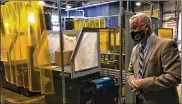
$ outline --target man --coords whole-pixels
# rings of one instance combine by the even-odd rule
[[[137,104],[179,104],[177,91],[176,87],[181,81],[181,64],[179,53],[177,46],[173,40],[169,39],[160,38],[152,32],[152,26],[150,17],[149,17],[142,13],[140,13],[135,15],[130,18],[130,24],[131,36],[133,40],[140,42],[140,43],[133,48],[132,52],[129,66],[127,74],[127,80],[130,86],[132,91],[136,94],[136,100]]]

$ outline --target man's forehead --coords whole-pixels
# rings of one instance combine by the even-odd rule
[[[138,26],[139,24],[139,19],[137,17],[133,17],[135,18],[132,18],[130,22],[130,26],[134,27],[132,26]]]

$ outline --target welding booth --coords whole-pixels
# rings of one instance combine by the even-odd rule
[[[113,79],[109,77],[101,77],[100,72],[101,71],[100,64],[100,30],[97,28],[83,28],[79,30],[71,31],[64,31],[63,34],[64,42],[63,51],[64,57],[61,57],[61,51],[59,39],[59,32],[47,31],[45,23],[43,6],[39,4],[35,1],[26,1],[22,2],[14,1],[5,3],[2,7],[2,15],[4,31],[1,36],[2,46],[2,53],[1,58],[4,66],[4,70],[5,74],[1,75],[5,77],[3,83],[3,87],[17,92],[27,96],[30,96],[38,94],[45,94],[45,101],[50,104],[55,103],[59,103],[63,102],[62,96],[62,69],[62,65],[64,68],[65,85],[66,93],[66,103],[84,104],[88,102],[94,102],[97,104],[103,103],[106,104],[114,104],[118,95],[118,85],[114,83]],[[64,59],[64,64],[62,64],[61,59]]]

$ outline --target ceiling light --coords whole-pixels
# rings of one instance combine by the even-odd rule
[[[136,5],[137,6],[141,6],[141,2],[136,2],[135,6]]]
[[[5,23],[5,28],[8,28],[9,24],[7,23]]]
[[[66,5],[66,8],[69,9],[72,7],[70,5]]]
[[[45,3],[44,1],[39,1],[38,3],[42,5],[46,4]]]
[[[34,13],[30,12],[29,14],[28,12],[28,22],[32,24],[33,23],[35,23],[35,18]]]

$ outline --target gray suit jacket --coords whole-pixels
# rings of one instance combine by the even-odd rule
[[[178,104],[178,96],[176,87],[181,81],[181,61],[177,47],[177,46],[174,41],[173,41],[169,39],[160,38],[156,36],[155,35],[148,49],[146,56],[145,56],[143,69],[142,84],[143,95],[145,99],[144,103],[149,104]],[[136,45],[133,49],[132,52],[129,66],[127,74],[127,80],[130,85],[131,85],[131,80],[135,78],[136,78],[138,70],[139,46],[140,45]]]

